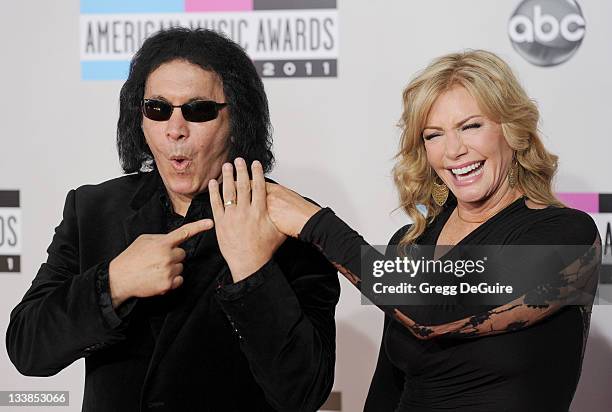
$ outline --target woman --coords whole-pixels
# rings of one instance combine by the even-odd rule
[[[479,411],[568,411],[578,381],[600,257],[600,241],[595,224],[587,214],[563,206],[553,195],[551,182],[557,167],[557,158],[545,149],[537,133],[538,111],[506,64],[494,54],[482,50],[443,56],[432,63],[408,85],[403,94],[402,136],[394,174],[402,206],[414,222],[397,231],[389,243],[404,248],[414,245],[452,245],[583,245],[574,256],[530,256],[514,268],[513,276],[551,270],[559,277],[495,306],[468,306],[440,304],[417,306],[380,306],[386,313],[383,339],[376,369],[365,406],[366,411],[421,411],[456,410]],[[360,289],[362,280],[360,250],[368,244],[328,208],[322,209],[279,185],[268,185],[267,212],[279,231],[317,245],[345,276]],[[578,299],[573,292],[577,290],[590,292]],[[418,204],[426,206],[426,217],[417,208]],[[440,257],[442,248],[436,248],[434,259]]]

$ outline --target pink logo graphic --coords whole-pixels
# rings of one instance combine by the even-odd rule
[[[185,0],[185,12],[191,12],[234,11],[249,11],[253,10],[253,0]]]

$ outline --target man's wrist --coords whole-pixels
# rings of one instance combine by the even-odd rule
[[[247,278],[256,272],[268,262],[271,259],[269,258],[246,259],[242,259],[234,264],[228,262],[229,267],[233,282],[236,283],[241,281]]]
[[[121,279],[114,267],[114,260],[109,263],[109,290],[111,298],[113,308],[115,309],[119,307],[123,302],[132,297],[126,290],[125,285],[122,284]]]

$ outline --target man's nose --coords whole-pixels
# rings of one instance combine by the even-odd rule
[[[169,138],[173,140],[178,140],[183,138],[187,138],[189,134],[188,123],[184,118],[180,107],[175,107],[170,118],[167,122],[166,135]]]

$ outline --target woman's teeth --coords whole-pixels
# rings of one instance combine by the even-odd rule
[[[483,162],[477,162],[462,168],[451,169],[452,172],[458,180],[464,180],[481,174],[483,170],[482,166]]]
[[[477,162],[462,168],[455,169],[451,169],[454,175],[461,175],[469,172],[479,167],[483,163],[481,162]]]

